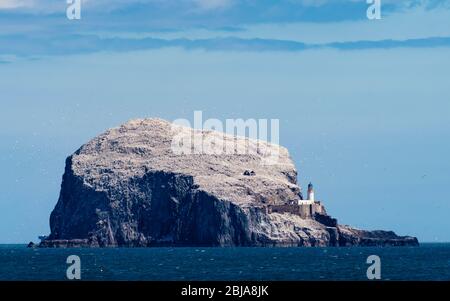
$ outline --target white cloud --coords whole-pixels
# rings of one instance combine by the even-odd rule
[[[231,6],[233,1],[231,0],[194,0],[194,4],[199,8],[205,10],[210,10],[227,8],[227,7]]]
[[[20,8],[29,7],[33,6],[34,2],[34,0],[0,0],[0,9],[13,9]]]
[[[444,7],[449,7],[450,3],[450,0],[401,0],[403,1],[397,0],[381,0],[381,4],[393,4],[397,6],[407,8],[413,6],[426,7],[434,5]],[[367,0],[287,0],[293,3],[299,4],[307,6],[319,7],[326,4],[337,4],[349,2],[354,2],[367,3]]]
[[[306,6],[312,6],[316,7],[321,6],[330,1],[327,0],[290,0],[294,3],[299,3]]]

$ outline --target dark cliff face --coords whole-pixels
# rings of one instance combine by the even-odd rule
[[[259,165],[259,157],[200,157],[172,156],[167,147],[170,142],[170,124],[162,121],[146,120],[130,123],[118,129],[111,130],[88,143],[67,159],[59,200],[50,217],[51,235],[39,245],[45,247],[127,247],[172,246],[291,246],[418,245],[417,239],[410,237],[399,237],[392,232],[380,231],[371,232],[338,225],[336,220],[325,214],[318,214],[307,220],[293,214],[267,213],[266,202],[277,204],[301,198],[301,190],[296,183],[296,171],[287,154],[283,158],[281,164],[268,167]],[[244,176],[246,169],[254,171],[251,176]]]
[[[73,174],[71,157],[68,157],[59,200],[50,217],[51,234],[42,246],[62,245],[74,243],[86,246],[120,246],[139,247],[165,245],[246,246],[258,244],[259,236],[249,232],[248,213],[230,202],[220,200],[196,187],[193,183],[192,177],[164,172],[148,172],[141,178],[133,178],[111,191],[98,191],[84,184],[82,180]]]

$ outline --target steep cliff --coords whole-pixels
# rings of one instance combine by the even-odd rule
[[[110,247],[119,246],[140,247],[169,245],[188,246],[318,246],[377,245],[417,245],[417,239],[410,237],[398,237],[394,233],[382,231],[369,232],[338,225],[329,216],[321,214],[311,219],[303,219],[298,215],[287,213],[268,213],[267,205],[281,205],[302,199],[301,190],[297,183],[297,172],[287,150],[264,142],[231,136],[212,131],[202,131],[179,127],[160,119],[132,120],[118,128],[111,129],[87,143],[66,160],[66,166],[58,202],[50,217],[51,235],[39,245],[45,247]],[[190,137],[194,141],[208,141],[209,146],[221,141],[234,149],[246,149],[247,153],[224,153],[206,154],[202,152],[184,153],[174,150],[174,137]],[[279,159],[274,163],[271,156],[276,151]]]

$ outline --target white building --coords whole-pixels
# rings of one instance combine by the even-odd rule
[[[298,205],[311,205],[315,203],[314,191],[312,183],[309,183],[308,187],[307,196],[307,200],[300,200],[298,201]]]

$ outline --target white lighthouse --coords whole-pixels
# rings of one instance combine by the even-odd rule
[[[309,183],[308,187],[307,196],[307,200],[313,202],[315,201],[314,194],[314,189],[312,183]]]

